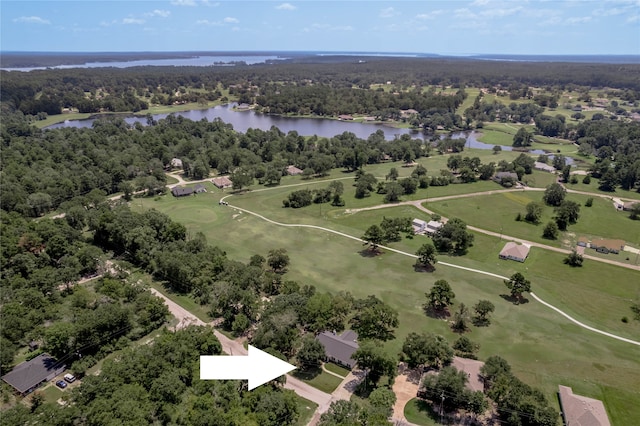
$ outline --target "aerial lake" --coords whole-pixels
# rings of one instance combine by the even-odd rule
[[[285,133],[292,131],[304,136],[314,136],[330,138],[345,132],[350,132],[362,139],[366,139],[372,134],[379,130],[383,132],[386,140],[393,140],[407,134],[414,138],[425,140],[431,139],[431,135],[418,130],[403,128],[398,128],[378,123],[343,121],[331,119],[288,117],[259,113],[252,110],[238,111],[234,109],[235,103],[204,109],[152,115],[153,119],[157,121],[165,118],[170,115],[180,116],[194,121],[219,119],[232,125],[235,130],[243,133],[250,129],[260,129],[266,131],[275,126]],[[455,132],[451,134],[451,138],[465,138],[467,148],[492,149],[494,145],[481,142],[477,140],[482,134],[473,130],[469,132]],[[91,128],[96,117],[82,120],[70,120],[49,126],[45,129],[52,129],[69,127],[80,128]],[[147,126],[147,118],[143,116],[129,116],[124,118],[125,122],[132,125],[136,123]],[[544,154],[543,150],[530,150],[529,153],[536,154]],[[512,146],[501,146],[504,151],[512,151]]]

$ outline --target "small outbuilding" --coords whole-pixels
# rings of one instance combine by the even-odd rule
[[[325,348],[326,358],[327,360],[351,369],[355,366],[356,361],[352,359],[352,355],[358,348],[357,338],[358,336],[356,332],[349,330],[339,335],[335,333],[326,331],[318,335],[316,338]]]
[[[287,174],[293,176],[299,175],[303,173],[303,170],[300,169],[293,165],[289,165],[286,169]]]
[[[197,193],[206,193],[207,191],[203,184],[196,184],[194,188],[194,192]]]
[[[412,226],[415,234],[421,234],[425,232],[426,232],[427,226],[427,222],[423,220],[415,218],[412,222]]]
[[[505,260],[514,260],[520,262],[524,262],[528,256],[530,250],[530,246],[523,244],[518,244],[514,242],[507,242],[502,250],[499,254],[499,258]]]
[[[51,380],[56,376],[62,373],[65,369],[65,365],[61,364],[54,358],[47,353],[43,353],[29,361],[24,362],[15,367],[12,371],[2,376],[2,380],[12,386],[21,396],[29,393],[38,387],[41,383]]]
[[[432,235],[436,233],[443,225],[444,224],[438,221],[430,220],[427,224],[425,231],[427,234]]]

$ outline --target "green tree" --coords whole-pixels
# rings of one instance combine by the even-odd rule
[[[539,223],[542,215],[543,210],[543,206],[540,202],[532,201],[526,205],[526,211],[525,220],[532,223],[537,224]]]
[[[509,280],[505,280],[504,282],[506,286],[511,292],[511,296],[515,298],[518,302],[522,300],[522,293],[531,291],[531,285],[530,281],[525,278],[520,272],[517,272],[511,276]]]
[[[558,238],[559,230],[557,223],[553,221],[549,221],[543,230],[543,238],[554,240]]]
[[[468,324],[470,317],[468,307],[464,303],[460,303],[460,304],[454,315],[453,323],[451,325],[452,329],[457,332],[462,333],[466,332],[469,329]]]
[[[521,127],[513,137],[513,147],[523,147],[530,146],[533,138],[532,134],[529,133],[525,127]]]
[[[429,243],[425,243],[415,253],[418,258],[418,263],[426,267],[431,268],[437,262],[436,255],[436,251],[434,246]]]
[[[310,369],[319,367],[326,357],[325,347],[317,340],[312,336],[308,336],[302,339],[302,344],[296,355],[299,365],[304,369]]]
[[[390,181],[388,180],[395,181],[398,179],[399,175],[399,174],[398,170],[394,167],[392,167],[389,172],[385,177],[385,180]]]
[[[268,252],[267,263],[272,269],[275,272],[280,273],[284,272],[290,263],[290,259],[287,253],[287,250],[283,248],[273,249]]]
[[[450,284],[445,280],[437,280],[434,285],[429,292],[424,294],[427,298],[427,306],[433,310],[438,311],[445,310],[448,306],[452,304],[455,297],[455,295],[451,288]]]
[[[453,343],[453,348],[458,356],[466,358],[476,359],[476,354],[479,349],[479,344],[475,343],[465,336],[461,336]]]
[[[379,226],[374,224],[369,227],[364,234],[361,239],[370,246],[370,250],[376,251],[379,245],[381,245],[384,241],[384,235],[382,230]]]
[[[476,324],[487,325],[490,323],[489,315],[496,309],[493,303],[487,300],[481,300],[474,306],[474,310],[476,314],[475,320]]]
[[[359,338],[364,339],[373,339],[385,341],[394,339],[394,330],[398,325],[398,312],[390,306],[373,295],[369,295],[366,299],[357,299],[354,303],[355,314],[351,320],[352,329],[358,333]]]
[[[562,261],[570,266],[575,267],[581,267],[583,263],[584,259],[582,255],[578,254],[576,250],[575,249],[571,251],[571,253]]]
[[[546,187],[543,197],[544,202],[549,205],[554,206],[560,206],[566,195],[566,191],[559,183],[554,183]]]
[[[397,399],[395,393],[391,389],[384,387],[378,387],[371,392],[368,399],[370,404],[376,409],[383,413],[386,418],[390,417],[392,413],[392,409]]]
[[[458,218],[452,218],[445,224],[433,235],[432,239],[437,250],[441,252],[446,252],[464,254],[473,243],[474,237],[471,233],[466,230],[467,226],[465,222]]]
[[[567,200],[563,200],[560,205],[556,210],[555,220],[557,225],[560,230],[566,230],[569,224],[575,224],[579,217],[580,205],[573,201]]]
[[[397,366],[397,360],[386,352],[380,342],[369,340],[361,340],[358,348],[353,354],[353,358],[357,363],[358,367],[366,371],[365,382],[376,384],[383,375],[391,378],[395,377]]]
[[[391,203],[399,201],[401,196],[404,194],[404,188],[400,184],[395,181],[391,181],[385,185],[385,190],[386,192],[384,198],[384,203]]]
[[[252,173],[248,170],[240,168],[238,168],[229,174],[229,178],[232,182],[232,188],[235,190],[240,190],[245,187],[250,186],[253,182],[254,177]]]

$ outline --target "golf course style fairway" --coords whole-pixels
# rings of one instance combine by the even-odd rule
[[[201,231],[211,244],[220,247],[232,259],[245,262],[254,254],[266,255],[269,250],[285,247],[292,261],[285,278],[329,292],[348,291],[358,299],[373,294],[399,311],[399,323],[394,340],[385,343],[385,349],[394,354],[400,352],[405,337],[411,332],[431,332],[443,335],[452,343],[457,337],[446,320],[430,318],[423,311],[426,293],[439,278],[448,281],[456,295],[451,312],[461,303],[471,307],[482,299],[491,301],[496,308],[488,327],[473,327],[465,335],[480,345],[478,356],[481,361],[492,355],[500,355],[508,361],[517,376],[530,385],[540,388],[552,404],[557,404],[557,385],[572,386],[574,393],[603,400],[613,424],[624,424],[627,419],[640,418],[640,346],[599,334],[579,326],[525,293],[526,303],[515,305],[504,297],[508,292],[502,279],[445,265],[451,264],[508,277],[519,271],[532,282],[532,290],[538,297],[586,325],[635,341],[640,340],[640,322],[631,320],[624,324],[620,318],[633,315],[629,308],[640,295],[640,275],[638,271],[589,260],[579,269],[563,264],[564,254],[533,247],[525,263],[499,260],[498,254],[507,239],[476,233],[474,243],[465,256],[439,255],[433,273],[414,270],[415,258],[411,256],[429,238],[418,235],[389,245],[409,256],[382,248],[379,255],[372,255],[359,239],[370,225],[379,224],[383,217],[408,217],[429,220],[428,214],[411,205],[405,205],[353,213],[349,210],[383,203],[379,194],[357,201],[353,195],[353,175],[333,171],[329,179],[340,178],[345,188],[345,207],[314,204],[300,209],[282,208],[282,201],[291,191],[306,188],[325,188],[329,182],[290,177],[284,178],[280,186],[270,188],[254,185],[251,191],[235,194],[220,191],[209,183],[204,184],[209,192],[188,197],[174,198],[169,194],[154,198],[136,198],[130,203],[133,209],[157,209],[185,225],[191,235]],[[516,227],[535,226],[522,223],[511,224],[514,216],[510,210],[503,217],[489,214],[492,205],[503,199],[518,203],[501,194],[492,196],[464,198],[425,205],[448,217],[460,217],[470,225],[495,231],[503,221],[505,237],[511,230],[518,236]],[[601,229],[602,236],[623,238],[639,226],[621,215],[610,220],[621,220]],[[443,188],[428,188],[402,200],[427,198],[452,194],[461,194],[468,185],[451,185]],[[523,211],[527,200],[541,200],[542,192],[517,193]],[[535,227],[536,232],[520,236],[554,245],[540,238],[542,227]],[[596,199],[592,208],[595,215],[604,205],[604,200]],[[392,165],[377,166],[376,176],[384,175]],[[269,221],[285,224],[313,225],[317,228],[283,226]],[[486,191],[488,182],[479,182],[476,192]],[[586,218],[591,218],[588,208],[580,207]],[[321,229],[326,228],[355,238],[351,238]],[[583,196],[573,196],[582,205]],[[223,196],[228,205],[218,205]],[[500,190],[500,186],[494,183],[491,189]],[[239,208],[262,216],[251,215]]]

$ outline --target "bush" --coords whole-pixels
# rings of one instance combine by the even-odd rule
[[[587,207],[591,207],[593,204],[593,198],[591,197],[589,198],[585,201],[585,206]]]
[[[590,175],[587,175],[583,178],[582,183],[585,184],[590,184],[591,179]]]

